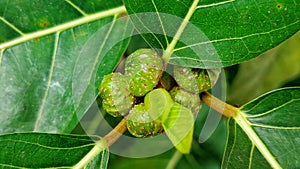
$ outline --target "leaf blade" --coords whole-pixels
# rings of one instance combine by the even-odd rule
[[[241,138],[252,140],[245,145],[253,146],[252,152],[259,150],[260,153],[256,153],[256,155],[249,156],[249,159],[255,159],[258,161],[251,161],[251,163],[247,160],[242,161],[243,164],[254,166],[256,166],[263,162],[263,158],[274,168],[297,168],[299,165],[297,159],[300,153],[299,144],[300,127],[299,120],[300,116],[298,115],[300,102],[300,87],[295,87],[293,88],[286,88],[275,90],[255,99],[252,101],[241,107],[241,110],[236,117],[234,117],[235,122],[231,122],[231,127],[239,125],[239,132],[244,131],[246,134]],[[231,141],[236,137],[234,133],[228,140],[235,144],[237,148],[243,146],[242,142]],[[223,162],[229,159],[228,163],[224,163],[224,167],[228,166],[229,162],[236,165],[236,161],[232,161],[225,154]],[[226,154],[236,149],[232,147],[226,150]]]
[[[300,44],[300,32],[299,32],[277,47],[271,50],[248,62],[243,63],[239,65],[238,72],[231,85],[228,94],[228,100],[229,102],[241,105],[255,98],[264,93],[275,89],[280,87],[284,84],[300,76],[300,62],[298,62],[300,59],[300,53],[298,47]],[[244,95],[241,99],[240,95]],[[251,81],[248,80],[251,79]]]
[[[300,13],[296,12],[300,4],[291,0],[287,0],[277,4],[273,1],[265,0],[258,4],[254,1],[233,1],[223,1],[216,3],[214,1],[200,2],[190,21],[190,25],[183,33],[179,41],[175,47],[173,55],[170,60],[171,64],[193,67],[206,68],[225,67],[245,61],[255,57],[269,49],[274,47],[298,31],[300,27]],[[174,29],[178,30],[183,20],[179,21],[175,17],[184,18],[187,12],[194,1],[188,0],[178,2],[174,0],[164,1],[152,1],[153,3],[147,2],[143,0],[125,0],[125,5],[129,14],[133,14],[132,19],[134,23],[142,33],[147,29],[153,35],[143,35],[153,47],[167,49],[170,41],[163,37],[165,31],[169,37],[175,37]],[[144,23],[139,14],[144,12],[154,12],[151,23],[146,18]],[[167,18],[162,23],[160,18]],[[172,15],[172,16],[165,15],[165,13]],[[168,4],[172,4],[171,8]]]
[[[85,23],[90,21],[81,18],[80,26],[73,25],[73,22],[67,22],[62,26],[69,29],[61,29],[57,26],[45,30],[47,34],[41,34],[39,29],[35,34],[38,38],[29,34],[8,42],[1,44],[0,63],[1,80],[0,87],[1,90],[0,99],[4,101],[0,103],[0,114],[5,122],[0,124],[0,133],[6,133],[20,131],[68,132],[72,130],[87,109],[88,103],[92,102],[95,98],[88,97],[80,110],[78,107],[79,103],[74,102],[74,93],[73,88],[76,77],[74,73],[75,66],[81,64],[81,66],[88,65],[86,57],[82,61],[78,61],[82,54],[89,54],[97,52],[100,46],[109,47],[105,54],[100,52],[101,56],[90,62],[89,68],[94,68],[87,77],[91,76],[96,78],[88,82],[93,88],[97,88],[103,75],[110,72],[114,69],[123,53],[129,41],[128,37],[131,33],[132,28],[129,24],[121,25],[121,23],[129,23],[125,18],[116,20],[119,15],[118,10],[114,12],[115,6],[111,6],[106,11],[102,9],[99,16],[101,19],[91,23]],[[110,29],[115,36],[100,36],[98,40],[92,39],[99,29],[104,29],[110,26],[112,22],[117,23]],[[93,49],[84,52],[85,43],[94,41]],[[81,93],[75,93],[80,96],[87,95],[84,89]],[[97,95],[97,91],[93,89],[93,96]],[[36,1],[31,1],[33,6]],[[95,66],[90,66],[92,62]],[[116,36],[120,39],[116,40]],[[39,8],[34,9],[39,11]]]
[[[96,145],[96,141],[100,139],[99,137],[95,137],[72,135],[53,134],[41,133],[18,133],[14,134],[8,134],[0,136],[0,146],[2,151],[0,153],[0,166],[5,167],[9,167],[14,168],[18,167],[23,168],[48,168],[52,167],[67,168],[72,168]],[[102,155],[98,156],[95,161],[100,161],[98,159]],[[47,160],[43,159],[47,157]],[[91,162],[89,165],[93,165]]]

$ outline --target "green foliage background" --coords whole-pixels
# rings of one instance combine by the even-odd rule
[[[87,154],[93,148],[98,137],[78,136],[87,134],[82,124],[88,124],[90,129],[96,131],[101,125],[90,116],[91,106],[97,96],[97,88],[103,76],[116,68],[123,55],[127,56],[138,48],[147,47],[158,47],[168,50],[172,38],[165,35],[157,35],[151,34],[127,38],[132,32],[144,30],[147,26],[154,30],[164,27],[179,29],[179,24],[170,25],[162,19],[161,25],[152,24],[147,18],[140,19],[136,12],[163,12],[184,18],[192,3],[198,1],[186,0],[180,1],[168,0],[164,1],[152,0],[113,0],[66,1],[54,0],[50,1],[34,0],[16,0],[10,1],[0,0],[0,117],[2,121],[0,127],[0,166],[4,168],[24,167],[33,168],[58,167],[71,168]],[[285,42],[282,42],[299,30],[299,2],[291,0],[284,0],[280,3],[269,0],[259,1],[232,0],[234,1],[207,0],[199,3],[190,22],[200,28],[208,37],[210,41],[194,41],[192,33],[183,32],[181,36],[188,40],[188,44],[179,42],[170,50],[180,57],[170,57],[170,63],[194,67],[203,67],[204,62],[210,67],[225,67],[227,87],[220,84],[222,91],[227,91],[226,101],[234,105],[240,106],[273,89],[290,86],[300,86],[300,31]],[[206,142],[199,144],[198,139],[209,109],[204,103],[196,120],[191,154],[179,156],[174,148],[158,156],[140,159],[122,157],[114,154],[110,154],[109,168],[164,168],[171,164],[176,164],[175,168],[196,168],[215,169],[220,168],[226,143],[227,120],[223,117],[217,129]],[[108,158],[108,152],[106,148],[102,154],[90,157],[91,161],[86,168],[106,167]],[[198,44],[196,49],[201,51],[204,58],[203,63],[192,51],[192,44]],[[106,120],[114,127],[121,119],[104,116]],[[124,2],[128,13],[132,15],[136,31],[124,14],[125,9]],[[209,52],[212,43],[216,49],[217,53]],[[209,54],[220,55],[221,60],[217,60]],[[241,138],[244,142],[250,143],[245,134]],[[232,30],[232,23],[236,23],[236,30]],[[13,134],[17,132],[31,132],[23,134]],[[84,116],[79,125],[77,121]],[[155,17],[154,22],[161,18]],[[247,161],[242,164],[247,166]],[[77,135],[66,135],[70,133]],[[110,131],[105,128],[105,132]]]

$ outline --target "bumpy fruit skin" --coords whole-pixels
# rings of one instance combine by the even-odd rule
[[[197,79],[199,92],[200,93],[204,91],[206,91],[212,88],[212,87],[211,83],[210,78],[206,70],[202,69],[197,71],[198,77]]]
[[[174,66],[174,70],[173,71],[175,80],[178,84],[180,87],[189,92],[193,93],[197,93],[199,92],[198,89],[197,77],[198,77],[197,73],[193,71],[192,70],[191,68],[178,66]]]
[[[130,93],[128,89],[129,87],[128,81],[128,77],[125,76],[120,73],[112,73],[105,76],[104,77],[101,83],[99,90],[99,95],[101,96],[102,100],[102,107],[110,114],[115,117],[122,116],[126,115],[133,104],[134,102],[134,98]]]
[[[174,77],[179,86],[185,90],[192,93],[200,93],[207,90],[211,89],[212,86],[211,83],[209,76],[206,70],[202,69],[193,70],[192,68],[176,66],[174,68]]]
[[[162,73],[163,65],[163,64],[162,60],[154,50],[150,49],[140,49],[129,55],[126,60],[125,67],[125,74],[131,77],[129,86],[129,91],[135,96],[143,96],[154,88],[158,83],[160,74]]]
[[[192,113],[195,115],[197,115],[201,107],[201,101],[198,94],[196,94],[190,93],[180,89],[179,87],[173,87],[171,91],[170,90],[170,94],[173,100],[178,103],[187,108],[191,109]]]
[[[133,109],[132,109],[127,117],[127,126],[128,130],[133,136],[140,137],[144,137],[157,135],[163,131],[163,128],[160,120],[157,119],[153,120],[149,115],[149,113],[145,107],[144,104],[138,104],[140,105],[135,105]]]

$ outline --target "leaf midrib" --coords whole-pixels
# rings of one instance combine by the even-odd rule
[[[38,131],[44,110],[48,96],[49,92],[49,90],[51,83],[53,75],[54,68],[57,54],[59,38],[59,33],[60,32],[56,33],[55,38],[54,47],[52,57],[52,61],[50,66],[49,75],[46,88],[44,94],[40,107],[38,111],[37,118],[35,124],[33,132],[34,131]]]
[[[282,169],[282,168],[278,162],[265,145],[256,133],[252,128],[249,121],[246,119],[246,115],[242,112],[240,112],[234,117],[233,117],[235,121],[242,129],[247,135],[251,141],[264,157],[272,167],[272,168],[277,169]]]
[[[189,21],[196,10],[197,8],[197,6],[200,0],[194,0],[186,15],[178,29],[171,42],[167,47],[163,54],[162,58],[168,63],[170,59],[176,45],[180,37],[184,31],[189,22]]]
[[[124,13],[126,12],[125,6],[121,6],[119,7],[114,8],[104,11],[103,11],[89,15],[83,17],[60,25],[55,26],[51,28],[38,31],[33,33],[25,34],[22,36],[13,40],[9,41],[5,43],[0,44],[0,50],[2,50],[16,45],[33,39],[36,38],[48,35],[56,32],[60,32],[83,24],[98,20],[106,17],[113,16],[117,14]]]

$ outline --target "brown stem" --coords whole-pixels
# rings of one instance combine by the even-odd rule
[[[127,130],[126,123],[126,118],[123,118],[117,126],[111,131],[106,135],[105,134],[104,138],[107,142],[108,146],[110,146],[119,139],[119,137],[123,135],[123,133]]]
[[[237,108],[220,100],[207,92],[203,92],[202,94],[201,92],[201,100],[203,101],[209,106],[221,114],[228,118],[229,118],[236,115],[239,111],[239,108]]]

